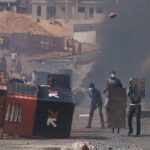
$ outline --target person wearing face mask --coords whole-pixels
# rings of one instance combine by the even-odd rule
[[[91,84],[90,82],[88,91],[91,103],[89,117],[87,128],[91,128],[91,125],[93,117],[94,112],[96,109],[97,108],[98,108],[100,117],[101,125],[102,130],[104,127],[104,122],[102,110],[102,106],[103,104],[101,95],[100,91],[96,89],[94,84],[92,82]]]
[[[106,92],[109,93],[109,90],[113,88],[122,88],[122,84],[120,80],[116,77],[116,73],[114,70],[110,72],[110,76],[107,80],[107,86],[103,93],[105,94]],[[104,106],[105,108],[106,117],[106,121],[108,121],[108,117],[107,114],[109,110],[108,105],[109,100],[108,95],[107,95]],[[114,133],[114,129],[112,129],[113,135]],[[118,131],[118,135],[120,131],[120,130],[119,128]]]

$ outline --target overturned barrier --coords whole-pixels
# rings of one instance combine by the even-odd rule
[[[43,86],[29,85],[23,83],[9,82],[5,85],[2,85],[3,88],[0,89],[0,109],[1,107],[0,116],[0,129],[2,128],[4,134],[10,135],[29,136],[33,136],[53,138],[68,138],[70,135],[73,115],[74,109],[74,105],[72,97],[72,93],[70,89],[68,89],[69,85],[64,88],[59,87],[55,87],[51,88],[47,86]],[[61,86],[60,82],[59,83]]]

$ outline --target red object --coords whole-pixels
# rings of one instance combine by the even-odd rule
[[[109,18],[113,19],[114,18],[117,16],[116,14],[112,12],[112,13],[109,14]]]
[[[32,136],[34,125],[34,121],[36,110],[37,101],[37,97],[35,96],[31,96],[18,94],[8,93],[7,96],[6,108],[5,113],[4,130],[4,134],[13,135],[28,136]]]

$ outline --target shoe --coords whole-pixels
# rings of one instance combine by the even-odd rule
[[[140,137],[140,134],[136,134],[136,137]]]
[[[129,131],[128,136],[129,136],[134,133]]]

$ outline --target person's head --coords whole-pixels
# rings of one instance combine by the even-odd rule
[[[48,85],[50,85],[50,87],[55,87],[55,79],[53,78],[48,78]]]
[[[114,70],[110,72],[110,76],[111,78],[115,78],[116,76],[116,72]]]
[[[94,83],[90,83],[89,86],[90,89],[94,89],[95,87]]]
[[[133,78],[130,78],[129,82],[130,86],[133,86],[134,82],[133,84]]]

